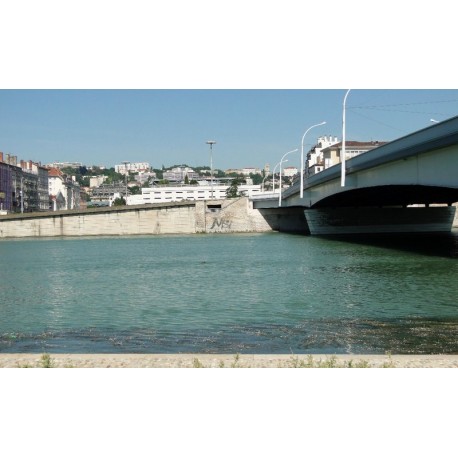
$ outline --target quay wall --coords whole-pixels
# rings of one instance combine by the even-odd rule
[[[302,233],[309,233],[303,210],[302,208],[276,208],[254,209],[251,201],[246,197],[234,199],[152,204],[145,205],[77,210],[23,214],[0,215],[0,238],[87,236],[153,235],[211,233],[264,232],[276,231]],[[453,224],[453,228],[458,228],[458,209]]]
[[[289,214],[291,210],[278,209],[254,210],[249,198],[234,199],[143,205],[92,209],[28,214],[12,214],[0,217],[0,238],[83,236],[105,236],[179,234],[247,232],[264,232],[280,230],[298,232],[305,231],[305,219],[298,210],[294,216]]]

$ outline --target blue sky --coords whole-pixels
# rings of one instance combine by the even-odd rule
[[[88,165],[97,164],[112,166],[125,160],[134,162],[147,161],[156,168],[174,164],[205,165],[209,163],[209,148],[205,140],[215,140],[213,159],[215,168],[262,167],[267,163],[276,164],[285,152],[300,147],[301,138],[307,128],[322,121],[328,123],[309,132],[305,141],[308,146],[320,135],[332,135],[342,138],[342,106],[345,89],[280,90],[183,90],[0,90],[0,151],[44,163],[55,161],[78,161]],[[384,90],[352,89],[347,100],[346,123],[347,140],[370,140],[389,141],[430,125],[432,118],[439,121],[458,115],[458,90]],[[299,153],[289,156],[289,165],[299,165]]]

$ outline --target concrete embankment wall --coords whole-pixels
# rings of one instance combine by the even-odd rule
[[[271,209],[261,210],[253,209],[252,204],[247,198],[190,202],[93,209],[82,211],[70,211],[0,216],[0,238],[25,237],[42,237],[120,235],[183,234],[229,232],[265,232],[279,230],[298,232],[305,231],[305,219],[302,211],[294,211],[283,209]]]

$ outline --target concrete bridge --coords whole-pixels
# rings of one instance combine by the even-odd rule
[[[383,145],[346,161],[346,175],[345,186],[341,186],[341,163],[314,175],[304,178],[303,197],[300,197],[300,182],[296,183],[282,193],[281,206],[288,208],[303,207],[309,230],[313,234],[420,232],[445,232],[451,230],[455,213],[453,203],[458,202],[458,117],[454,117]],[[254,201],[254,208],[263,208],[279,206],[278,199]]]

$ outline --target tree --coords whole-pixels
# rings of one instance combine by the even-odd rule
[[[141,190],[142,189],[138,186],[136,185],[134,186],[128,187],[129,190],[131,195],[138,195],[142,193]]]
[[[252,174],[252,173],[249,175],[252,180],[254,185],[256,185],[261,184],[263,180],[263,176],[260,174]]]
[[[153,170],[156,174],[157,179],[162,179],[163,177],[163,170],[159,169],[153,169]]]
[[[126,205],[125,199],[122,197],[118,198],[116,198],[113,202],[113,206],[121,206]]]
[[[189,179],[187,174],[186,174],[184,182],[186,185],[189,185]]]
[[[227,188],[226,193],[226,197],[228,198],[232,198],[241,197],[241,195],[238,190],[238,188],[240,184],[240,182],[238,178],[236,178],[231,181],[231,184],[229,188]]]

